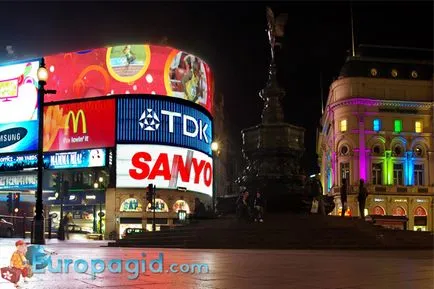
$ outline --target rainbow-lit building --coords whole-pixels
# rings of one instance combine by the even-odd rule
[[[339,192],[343,177],[349,180],[348,208],[346,215],[359,216],[357,197],[359,180],[364,179],[369,192],[365,210],[365,215],[385,215],[404,216],[408,217],[407,230],[433,231],[434,163],[433,115],[434,109],[432,51],[425,53],[418,51],[418,60],[406,60],[402,50],[391,49],[379,51],[388,56],[368,56],[367,48],[358,55],[348,58],[341,70],[340,75],[330,86],[328,98],[324,113],[321,119],[321,130],[318,137],[317,150],[319,158],[320,174],[325,193],[332,193],[335,197],[336,208],[333,214],[340,214],[342,209]]]

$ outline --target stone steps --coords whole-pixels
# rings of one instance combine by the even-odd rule
[[[396,231],[388,230],[371,224],[357,218],[345,218],[329,216],[309,215],[297,215],[282,214],[267,216],[266,223],[241,223],[232,217],[228,217],[220,219],[204,220],[199,223],[193,224],[167,231],[147,232],[131,236],[125,239],[110,243],[109,246],[134,247],[198,248],[259,249],[323,249],[327,248],[358,249],[402,249],[411,248],[415,249],[432,248],[434,243],[433,235],[428,232]]]

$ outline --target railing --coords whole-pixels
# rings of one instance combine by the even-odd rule
[[[3,219],[8,222],[12,223],[14,231],[12,237],[19,238],[31,238],[32,240],[33,234],[33,224],[34,218],[32,217],[21,216],[5,215],[0,215],[0,219]],[[45,232],[46,238],[51,239],[56,233],[52,231],[52,218],[45,218]]]
[[[405,193],[410,194],[428,194],[426,195],[434,194],[434,186],[406,186],[384,185],[367,185],[366,187],[369,193],[372,194],[378,193],[395,194]],[[354,186],[350,186],[348,190],[348,194],[357,194],[359,189],[355,184]],[[340,187],[333,187],[330,192],[334,195],[339,195],[340,191]]]

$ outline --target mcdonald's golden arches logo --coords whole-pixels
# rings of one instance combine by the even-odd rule
[[[69,130],[69,124],[70,118],[72,118],[73,128],[73,133],[77,133],[78,129],[78,122],[81,117],[82,125],[82,133],[86,134],[87,133],[86,118],[84,113],[82,109],[81,109],[75,114],[71,109],[68,113],[65,122],[65,129],[68,134]]]

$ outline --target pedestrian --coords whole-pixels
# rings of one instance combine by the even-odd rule
[[[73,224],[73,220],[71,215],[69,214],[71,213],[68,213],[64,216],[62,224],[64,229],[65,239],[68,240],[69,240],[69,225]]]
[[[315,211],[311,213],[318,213],[322,215],[325,215],[325,210],[323,196],[323,191],[321,182],[316,178],[314,178],[311,182],[311,193],[313,198],[312,203],[312,207],[314,207],[314,203],[317,203],[317,209],[313,210]]]
[[[362,179],[360,179],[359,190],[358,196],[359,210],[361,218],[364,219],[365,215],[364,212],[366,201],[366,199],[368,195],[368,191],[367,190],[365,186],[364,188],[364,180]]]
[[[240,220],[250,221],[249,220],[250,218],[249,203],[248,204],[249,193],[246,189],[240,196],[238,200],[237,201],[237,215]]]
[[[255,199],[254,200],[255,218],[255,222],[263,222],[264,205],[264,201],[262,196],[259,190],[256,193]]]
[[[342,185],[340,189],[341,202],[342,206],[341,216],[344,217],[345,215],[347,203],[347,181],[344,177],[344,179],[342,179]]]

